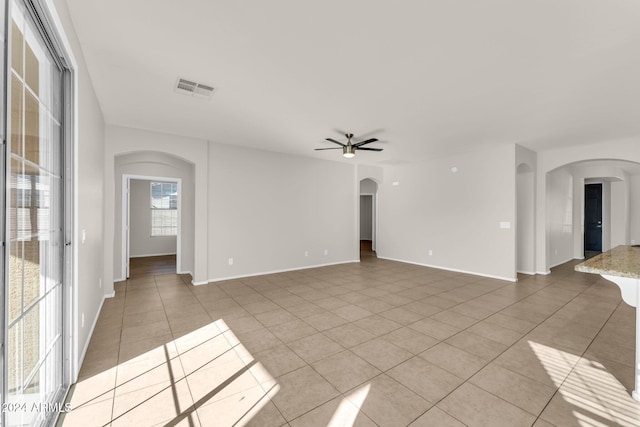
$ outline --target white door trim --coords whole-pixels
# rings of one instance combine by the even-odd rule
[[[125,281],[129,276],[130,230],[130,210],[129,201],[130,183],[132,179],[141,180],[167,182],[173,182],[177,183],[178,192],[177,199],[177,207],[178,227],[176,239],[176,273],[182,271],[181,266],[181,246],[182,192],[182,179],[173,177],[164,177],[140,175],[128,174],[123,174],[122,179],[122,222],[121,226],[122,238],[121,263],[121,275]]]

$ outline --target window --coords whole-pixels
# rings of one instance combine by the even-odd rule
[[[176,236],[178,226],[177,203],[177,183],[155,182],[151,182],[151,237],[166,236]]]

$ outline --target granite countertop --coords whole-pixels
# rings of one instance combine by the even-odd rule
[[[590,273],[631,278],[640,279],[640,247],[625,246],[623,245],[598,255],[586,261],[575,266],[575,271]]]

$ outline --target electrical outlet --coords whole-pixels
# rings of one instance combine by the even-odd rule
[[[327,249],[324,250],[324,255],[328,255],[329,254],[329,250]]]
[[[85,315],[86,314],[82,313],[81,318],[81,327],[84,328],[85,326]]]
[[[102,287],[102,278],[99,278],[99,289],[103,288]]]
[[[228,261],[228,265],[231,266],[233,265],[234,261],[234,259],[233,258],[229,258]]]
[[[307,251],[304,252],[305,257],[308,257],[309,256],[309,252]]]
[[[429,250],[428,252],[429,256],[432,256],[433,254],[433,250]]]
[[[554,251],[555,256],[556,255],[558,254],[558,250],[556,248]]]

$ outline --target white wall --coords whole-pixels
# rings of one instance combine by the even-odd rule
[[[378,188],[379,199],[378,204],[380,223],[377,250],[378,256],[478,274],[515,280],[515,232],[514,228],[516,203],[515,194],[515,145],[496,145],[457,156],[437,159],[428,162],[384,167],[385,183]],[[500,228],[500,222],[509,222],[510,228],[506,229]],[[458,173],[452,173],[452,167],[458,167]]]
[[[97,318],[103,299],[104,291],[101,287],[105,278],[103,260],[104,228],[104,172],[103,155],[105,143],[104,131],[105,127],[104,118],[87,70],[81,47],[73,26],[65,0],[46,1],[55,10],[75,60],[75,75],[77,79],[76,104],[78,114],[76,123],[77,127],[77,139],[76,155],[77,161],[76,182],[77,186],[75,223],[77,227],[74,238],[75,254],[75,285],[77,289],[77,317],[84,315],[87,320],[84,325],[75,324],[73,335],[75,341],[74,370],[78,369],[89,341],[92,326]],[[86,236],[85,242],[81,243],[79,236],[84,229]]]
[[[360,183],[362,180],[367,179],[374,181],[377,184],[376,187],[384,182],[384,167],[369,165],[359,164],[356,165],[357,173],[357,183]]]
[[[356,210],[358,193],[355,186],[356,174],[353,164],[319,160],[227,145],[211,143],[209,153],[209,279],[213,281],[228,278],[332,263],[349,262],[357,259],[357,247]],[[233,265],[229,265],[228,259],[233,257]]]
[[[574,225],[573,208],[573,177],[569,170],[562,168],[551,172],[547,176],[547,209],[546,213],[547,233],[547,241],[548,245],[550,266],[552,267],[563,263],[574,258],[573,243],[573,223]]]
[[[533,274],[536,272],[536,265],[535,261],[536,251],[536,240],[535,231],[536,223],[535,219],[536,213],[536,187],[537,153],[515,144],[516,185],[516,240],[515,245],[517,257],[515,270],[520,273]]]
[[[640,244],[640,176],[631,176],[629,179],[629,220],[629,244]]]
[[[132,179],[130,185],[130,257],[139,257],[163,255],[176,254],[177,236],[151,236],[151,212],[150,208],[151,192],[151,181],[145,180]],[[193,204],[190,197],[187,201],[191,208]],[[189,208],[186,213],[190,213]],[[192,213],[188,217],[192,217]]]
[[[610,196],[611,202],[610,219],[611,223],[610,244],[612,248],[621,245],[629,244],[628,236],[629,230],[629,192],[628,194],[629,185],[628,178],[627,181],[614,181],[610,183]]]
[[[584,235],[585,231],[584,224],[585,188],[585,175],[578,173],[570,166],[568,166],[564,169],[571,171],[573,176],[573,235],[574,259],[584,259]]]
[[[533,170],[528,170],[522,169],[516,174],[517,224],[517,271],[529,274],[535,273],[535,236],[534,232],[535,222],[534,186],[535,180]]]
[[[373,216],[372,212],[373,204],[373,196],[370,195],[366,196],[360,195],[360,240],[373,240],[372,226],[373,228]]]
[[[611,201],[610,182],[605,180],[602,184],[602,220],[603,224],[602,239],[602,250],[607,251],[611,249],[611,229],[612,225],[611,216]]]
[[[105,262],[114,266],[112,277],[120,271],[120,254],[121,208],[120,203],[121,173],[167,176],[165,172],[149,169],[159,161],[147,157],[151,153],[167,153],[193,164],[193,186],[183,183],[183,196],[190,186],[194,196],[193,226],[196,231],[192,240],[194,284],[201,284],[225,278],[357,260],[357,199],[355,166],[348,163],[324,161],[208,142],[196,139],[115,126],[107,126],[106,185],[107,212],[107,236]],[[137,156],[134,167],[122,169],[116,159],[123,159],[127,153]],[[228,263],[229,258],[235,259],[232,267]]]
[[[122,268],[122,189],[123,175],[134,175],[154,177],[177,178],[182,180],[181,209],[181,243],[179,273],[192,273],[194,266],[194,243],[196,234],[194,226],[195,204],[193,165],[172,155],[155,152],[136,152],[138,153],[125,154],[115,157],[115,195],[113,206],[116,213],[115,222],[113,274],[117,280],[124,280]],[[133,240],[138,237],[132,233],[130,247],[133,255]],[[148,193],[145,204],[148,216]],[[153,240],[157,238],[146,237],[147,240]],[[173,249],[177,248],[174,242]],[[154,250],[152,245],[150,250]]]

